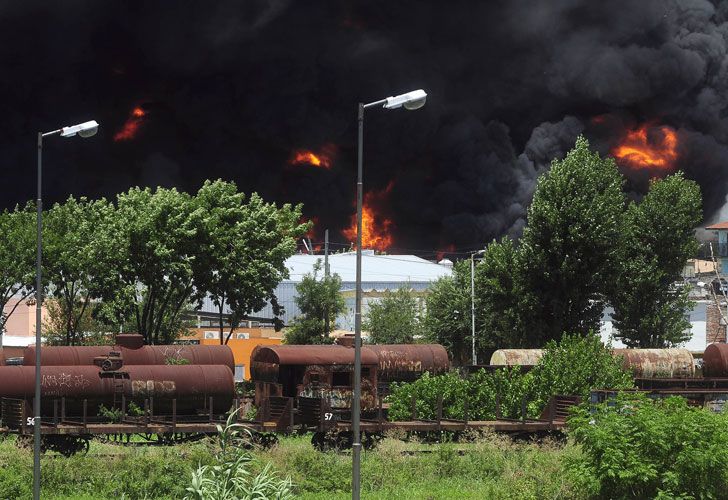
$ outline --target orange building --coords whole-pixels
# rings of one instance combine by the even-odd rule
[[[282,342],[282,332],[277,332],[272,328],[236,328],[227,344],[233,352],[235,364],[235,381],[250,380],[250,360],[252,352],[257,345],[280,345]],[[205,345],[220,345],[219,330],[215,330],[211,328],[194,328],[190,330],[190,335],[184,337],[183,341],[193,342]]]

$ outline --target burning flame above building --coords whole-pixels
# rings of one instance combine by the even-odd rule
[[[331,169],[336,150],[335,144],[325,144],[318,153],[308,150],[303,149],[295,150],[291,156],[288,164],[295,165],[308,165],[319,168]]]
[[[378,212],[377,208],[388,195],[392,188],[394,183],[390,182],[388,186],[383,190],[366,193],[364,197],[362,209],[362,249],[372,249],[380,251],[386,251],[393,243],[393,237],[391,233],[394,226],[393,221],[383,216]],[[357,236],[357,226],[356,213],[351,216],[351,225],[347,228],[342,230],[342,234],[351,242],[355,244]]]
[[[613,149],[613,155],[618,159],[619,163],[637,169],[672,170],[677,159],[677,135],[674,129],[667,126],[656,127],[647,125],[643,125],[634,131],[629,131],[619,145]]]
[[[113,139],[116,142],[123,141],[127,141],[135,138],[140,128],[147,113],[142,108],[137,106],[132,109],[129,116],[121,129],[114,134]]]

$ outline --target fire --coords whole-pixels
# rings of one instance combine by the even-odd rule
[[[334,156],[337,148],[332,144],[325,144],[318,153],[308,150],[295,150],[292,155],[289,161],[289,164],[294,165],[308,165],[320,168],[331,169]]]
[[[376,207],[389,193],[394,185],[390,182],[386,189],[382,191],[366,193],[364,197],[362,209],[362,248],[374,249],[380,251],[386,251],[393,243],[393,238],[391,232],[393,228],[393,221],[383,216],[378,213]],[[356,213],[351,216],[351,225],[347,228],[342,230],[342,234],[350,241],[355,242],[357,235],[357,226]]]
[[[620,145],[613,150],[614,156],[626,164],[634,168],[645,169],[672,169],[677,158],[677,134],[673,129],[667,126],[653,127],[644,124],[636,130],[627,132],[626,136]]]
[[[455,245],[451,244],[449,244],[443,249],[438,250],[436,254],[437,258],[438,261],[442,260],[445,256],[445,255],[449,253],[452,253],[456,250]]]
[[[137,106],[133,108],[128,118],[120,130],[112,137],[115,142],[131,140],[136,137],[137,133],[143,122],[144,117],[147,115],[143,108]]]

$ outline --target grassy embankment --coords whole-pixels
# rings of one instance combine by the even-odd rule
[[[506,438],[490,435],[471,443],[423,444],[385,439],[376,450],[364,452],[362,468],[362,491],[366,498],[446,499],[451,498],[583,498],[576,480],[565,469],[565,460],[579,457],[578,447],[549,444],[516,444]],[[43,498],[62,499],[182,498],[192,470],[200,463],[209,463],[212,444],[208,441],[174,447],[126,448],[94,442],[88,455],[66,458],[50,453],[43,458]],[[306,499],[350,498],[351,458],[349,454],[321,453],[312,449],[309,436],[285,438],[272,450],[253,452],[262,463],[270,461],[280,474],[292,476],[297,496]],[[11,438],[0,444],[0,498],[30,498],[32,483],[32,450],[19,449]],[[407,454],[413,450],[425,450],[427,453]]]

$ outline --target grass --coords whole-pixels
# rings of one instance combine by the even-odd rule
[[[565,498],[585,498],[578,479],[571,476],[565,468],[566,460],[579,459],[580,449],[572,445],[516,443],[505,437],[488,434],[470,443],[425,444],[386,437],[375,450],[363,452],[362,461],[362,497],[369,499],[400,499]],[[213,444],[209,440],[180,446],[131,448],[93,442],[89,454],[68,459],[51,453],[43,457],[43,499],[94,499],[181,498],[190,479],[192,470],[200,463],[210,463]],[[298,497],[304,499],[350,499],[351,475],[351,453],[317,452],[311,447],[310,436],[284,437],[278,446],[270,450],[253,452],[260,468],[269,461],[281,475],[291,475]],[[0,444],[0,498],[30,498],[32,483],[32,450],[18,448],[10,437]]]

